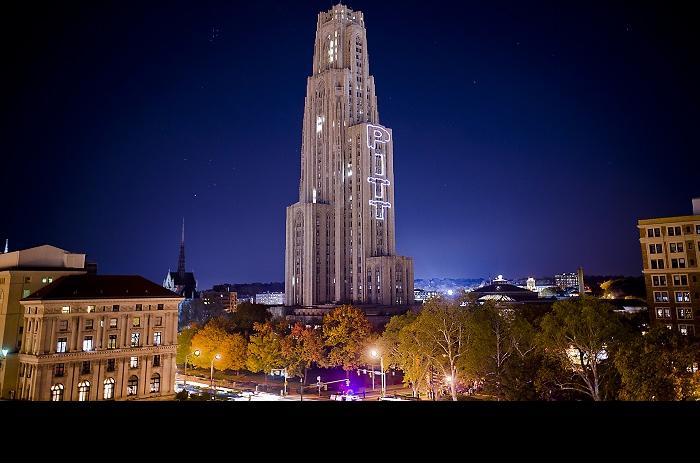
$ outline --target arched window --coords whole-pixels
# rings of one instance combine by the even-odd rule
[[[109,400],[114,399],[114,388],[115,382],[114,378],[108,378],[104,380],[104,391],[103,396],[104,400]]]
[[[150,388],[150,392],[153,393],[160,392],[160,376],[158,373],[154,373],[151,378]]]
[[[79,394],[78,401],[88,401],[89,399],[90,386],[90,382],[86,380],[83,381],[78,384],[79,388]]]
[[[51,401],[62,401],[63,399],[64,388],[63,384],[58,383],[60,384],[56,384],[51,387]]]
[[[127,390],[127,394],[128,396],[132,396],[137,395],[138,388],[138,384],[139,380],[137,376],[134,375],[129,378]]]

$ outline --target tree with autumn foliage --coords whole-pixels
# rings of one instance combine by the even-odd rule
[[[248,345],[248,356],[246,362],[246,366],[248,370],[254,373],[262,371],[267,375],[274,369],[284,368],[284,360],[281,347],[283,336],[276,330],[277,326],[270,322],[260,323],[255,322],[253,326],[254,333],[250,338]]]
[[[289,375],[303,378],[303,382],[306,383],[306,371],[314,364],[319,365],[323,363],[324,355],[324,346],[322,334],[320,330],[305,326],[297,322],[292,328],[290,333],[283,338],[281,342],[281,350],[283,359]]]
[[[328,366],[334,367],[341,366],[346,372],[346,376],[349,376],[349,371],[355,369],[362,363],[363,351],[365,347],[365,341],[371,330],[371,325],[362,311],[349,305],[343,305],[326,314],[323,319],[323,334],[324,344],[330,349],[327,359]]]
[[[213,362],[214,368],[218,370],[224,370],[228,369],[237,371],[244,368],[246,359],[246,341],[241,335],[228,333],[222,328],[210,323],[208,323],[192,337],[191,350],[200,350],[200,356],[190,356],[192,363],[196,366],[202,368],[210,368],[212,359],[216,354],[220,354],[221,358]]]

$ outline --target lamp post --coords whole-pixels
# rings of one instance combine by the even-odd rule
[[[199,349],[194,350],[196,351],[186,354],[185,359],[184,376],[184,380],[183,389],[186,385],[187,377],[187,367],[188,357],[191,355],[195,355],[193,356],[198,357],[201,353]]]
[[[222,357],[220,353],[217,353],[216,355],[212,357],[211,364],[211,369],[210,384],[210,388],[213,389],[214,389],[213,384],[213,369],[214,361],[216,360],[220,360]]]
[[[382,383],[381,384],[381,395],[383,398],[386,394],[386,380],[383,363],[383,356],[375,349],[371,351],[371,355],[374,359],[375,358],[379,357],[380,361],[381,379]],[[374,375],[374,371],[373,372],[373,377]],[[374,366],[373,369],[374,370]]]

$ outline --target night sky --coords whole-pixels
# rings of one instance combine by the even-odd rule
[[[371,2],[356,0],[347,6],[365,12],[371,73],[375,77],[381,122],[394,130],[397,252],[414,257],[416,278],[550,275],[583,266],[588,274],[641,274],[641,261],[636,224],[638,219],[691,213],[691,197],[700,196],[698,27],[690,11],[681,6],[614,4],[610,2]],[[302,116],[307,76],[311,71],[317,12],[331,8],[333,2],[167,2],[66,2],[51,6],[31,4],[3,11],[0,179],[3,190],[0,239],[10,238],[10,250],[47,243],[87,254],[103,274],[139,274],[161,283],[167,269],[176,269],[182,216],[186,221],[187,268],[196,274],[201,290],[221,282],[284,281],[285,208],[298,200]]]

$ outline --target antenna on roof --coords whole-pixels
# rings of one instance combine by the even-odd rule
[[[5,246],[4,251],[5,254],[8,253],[8,249],[9,239],[6,238]]]

